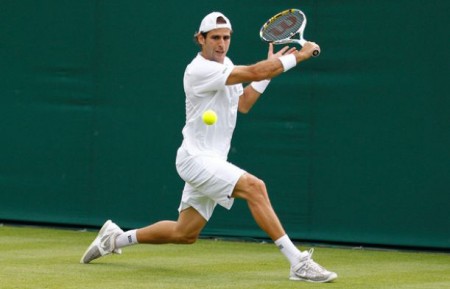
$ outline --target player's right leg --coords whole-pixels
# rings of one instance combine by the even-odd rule
[[[117,236],[124,232],[114,223],[110,219],[104,223],[97,236],[87,249],[81,258],[80,262],[85,264],[89,263],[93,260],[112,253],[116,253],[121,254],[121,250],[115,246],[115,240]]]
[[[138,229],[136,233],[138,243],[155,244],[164,244],[168,243],[181,244],[192,244],[197,240],[200,233],[206,224],[208,222],[192,207],[188,207],[180,212],[179,217],[177,221],[161,221],[144,228]]]
[[[139,243],[146,244],[164,244],[168,243],[181,244],[192,244],[197,240],[200,233],[207,222],[194,208],[190,207],[180,212],[179,217],[177,221],[161,221],[140,229],[124,232],[114,223],[109,220],[105,223],[94,240],[90,245],[83,255],[80,262],[86,264],[103,256],[113,253],[121,254],[121,248]],[[128,241],[128,234],[135,230],[136,238],[135,242],[118,242],[121,237],[125,236]]]

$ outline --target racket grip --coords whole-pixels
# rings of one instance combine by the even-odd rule
[[[314,50],[312,54],[313,57],[316,57],[320,55],[320,50],[318,49],[316,50]],[[307,41],[303,39],[301,39],[300,38],[299,43],[302,47],[306,44]]]

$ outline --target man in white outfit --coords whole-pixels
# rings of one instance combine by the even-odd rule
[[[294,67],[299,63],[310,58],[314,50],[320,49],[317,44],[308,41],[300,51],[293,48],[285,47],[275,54],[270,43],[267,58],[253,65],[245,66],[235,66],[230,59],[226,56],[231,42],[232,27],[228,18],[220,12],[212,12],[203,19],[198,32],[194,37],[202,49],[187,67],[184,76],[184,88],[186,96],[186,121],[183,131],[183,141],[177,153],[176,164],[177,170],[185,184],[179,208],[179,217],[177,221],[161,221],[140,229],[123,232],[115,223],[108,221],[104,224],[97,237],[88,248],[82,258],[80,263],[88,263],[102,256],[113,253],[120,253],[123,247],[138,244],[163,244],[167,243],[190,244],[195,242],[218,204],[230,210],[235,199],[243,199],[247,202],[252,215],[259,227],[267,233],[290,263],[290,279],[311,282],[328,282],[338,278],[336,273],[328,271],[312,260],[312,250],[301,252],[288,237],[271,205],[264,182],[253,175],[227,161],[232,135],[236,124],[237,112],[247,113],[263,93],[271,79]],[[202,113],[210,108],[217,113],[217,123],[209,126],[202,122]],[[244,88],[242,83],[251,83]]]

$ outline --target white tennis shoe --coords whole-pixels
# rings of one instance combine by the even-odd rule
[[[338,277],[336,273],[327,270],[312,260],[312,255],[315,249],[311,249],[308,253],[308,255],[301,259],[298,264],[291,267],[290,274],[290,280],[311,282],[318,283],[323,283],[332,281]]]
[[[117,225],[110,220],[107,220],[100,230],[97,236],[87,249],[81,259],[80,263],[86,264],[96,259],[101,257],[112,253],[121,254],[121,249],[115,249],[115,241],[118,235],[122,234],[124,232]]]

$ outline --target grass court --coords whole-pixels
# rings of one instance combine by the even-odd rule
[[[97,234],[93,231],[86,231],[32,227],[0,226],[0,289],[50,288],[87,288],[91,289],[102,288],[126,289],[147,288],[169,289],[186,288],[210,288],[269,289],[310,288],[349,289],[413,288],[418,289],[450,288],[450,253],[440,253],[382,250],[367,250],[347,248],[316,247],[314,260],[328,269],[337,272],[339,277],[335,282],[327,284],[317,284],[288,281],[289,267],[287,261],[273,244],[268,243],[200,240],[193,245],[140,245],[123,249],[123,254],[103,257],[87,265],[78,263],[82,254]],[[309,248],[300,244],[299,247],[304,250]]]

